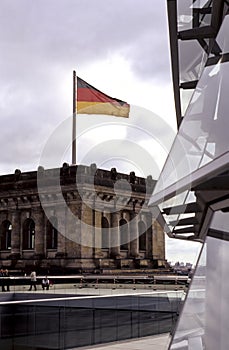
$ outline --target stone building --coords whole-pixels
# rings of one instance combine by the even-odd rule
[[[139,271],[166,266],[164,233],[148,209],[147,202],[156,182],[149,175],[147,179],[136,177],[133,171],[129,175],[118,173],[114,167],[111,171],[97,169],[95,164],[88,166],[69,166],[65,162],[61,168],[45,170],[42,166],[36,171],[23,173],[17,169],[14,174],[0,176],[0,264],[5,267],[27,271],[33,268],[43,272],[107,272],[121,269],[125,271],[137,269]]]

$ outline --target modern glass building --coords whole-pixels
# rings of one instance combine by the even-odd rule
[[[186,300],[170,345],[170,349],[200,350],[227,349],[229,342],[229,333],[227,329],[229,318],[228,286],[229,258],[229,140],[228,136],[229,124],[228,112],[229,108],[228,88],[229,87],[229,2],[225,0],[168,0],[168,12],[170,36],[171,56],[174,92],[177,117],[178,132],[151,199],[150,204],[153,211],[158,212],[158,216],[166,232],[171,238],[202,242],[203,244],[193,279]]]
[[[105,343],[149,336],[169,332],[176,323],[183,295],[183,291],[176,291],[158,292],[154,291],[134,294],[131,290],[113,295],[74,295],[74,289],[71,294],[50,294],[36,293],[32,294],[24,293],[7,293],[1,298],[0,305],[0,349],[5,350],[49,350],[53,349],[60,350],[68,349],[73,350],[79,347],[92,346]]]

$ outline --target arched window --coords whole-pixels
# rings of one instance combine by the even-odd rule
[[[1,229],[0,233],[1,237],[1,250],[6,250],[11,249],[11,239],[12,225],[10,221],[6,220],[4,220],[1,225]]]
[[[125,219],[121,219],[119,222],[120,234],[120,249],[123,250],[128,250],[129,240],[129,233],[128,224],[126,220]]]
[[[101,221],[102,235],[101,240],[101,244],[102,248],[109,248],[110,240],[109,233],[110,235],[109,228],[109,223],[107,219],[108,218],[102,217]]]
[[[29,218],[27,219],[26,219],[23,225],[23,249],[34,249],[35,245],[35,224],[33,220]]]
[[[47,249],[57,249],[58,241],[58,221],[56,217],[55,216],[51,216],[47,224],[47,228],[46,243]]]
[[[139,221],[138,225],[139,241],[139,250],[146,250],[146,226],[144,222],[143,221]]]

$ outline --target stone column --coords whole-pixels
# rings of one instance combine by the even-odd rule
[[[133,257],[137,257],[139,254],[139,237],[138,226],[138,222],[137,213],[133,212],[131,212],[130,216],[130,220],[129,225],[130,223],[130,256]]]
[[[150,213],[146,213],[145,216],[146,228],[147,226],[146,235],[146,257],[148,258],[152,258],[153,254],[153,245],[154,247],[153,240],[153,235],[152,218],[152,214]]]
[[[111,248],[110,253],[112,258],[117,256],[120,255],[120,239],[119,234],[120,236],[119,227],[119,222],[120,216],[119,212],[113,212],[115,213],[111,213],[111,223],[110,236]]]
[[[84,258],[92,258],[93,256],[94,236],[94,228],[93,224],[94,218],[94,213],[93,209],[88,206],[84,203],[82,201],[81,218],[81,257]]]
[[[25,220],[29,218],[30,216],[30,211],[27,211],[19,209],[20,213],[20,236],[19,234],[20,238],[20,254],[23,258],[24,245],[24,242],[23,231]]]
[[[57,251],[57,255],[65,255],[66,251],[66,238],[65,240],[66,232],[66,210],[64,206],[63,207],[59,207],[56,211],[56,214],[58,222],[58,240]]]
[[[66,250],[68,254],[68,257],[75,258],[80,258],[81,251],[80,244],[80,224],[78,216],[78,210],[75,206],[74,204],[70,204],[67,209],[66,212],[66,240],[65,238],[66,244]]]
[[[33,216],[35,224],[35,245],[34,250],[35,248],[35,254],[42,255],[44,254],[44,240],[45,236],[44,221],[44,214],[43,210],[39,208],[40,209],[37,209],[33,210],[32,216]]]
[[[153,258],[164,261],[165,259],[165,235],[161,227],[157,221],[155,219],[153,222]]]
[[[12,221],[11,219],[12,224],[11,241],[11,254],[16,256],[20,254],[20,232],[21,222],[20,211],[18,210],[14,210],[12,213]]]
[[[100,211],[95,211],[95,238],[95,258],[101,258],[102,254],[101,245],[102,247],[102,230],[101,226],[102,214]]]

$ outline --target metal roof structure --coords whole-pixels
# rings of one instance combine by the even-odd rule
[[[228,12],[229,2],[222,0],[168,0],[168,17],[170,36],[171,59],[175,106],[177,118],[178,132],[149,203],[153,211],[156,211],[161,223],[169,237],[199,241],[203,242],[206,235],[207,223],[209,219],[206,215],[211,205],[228,197],[229,193],[229,152],[228,141],[229,119],[227,113],[229,107],[227,95],[229,76],[228,62],[229,58],[229,44],[228,35],[229,19]]]
[[[227,1],[221,0],[207,0],[209,1],[190,0],[186,1],[182,0],[168,0],[168,16],[170,39],[171,54],[172,74],[174,91],[174,95],[178,128],[183,118],[187,105],[192,93],[196,87],[203,69],[205,65],[213,64],[222,58],[222,50],[215,40],[227,11]]]
[[[228,134],[229,126],[229,94],[229,0],[167,0],[170,36],[172,70],[175,102],[177,117],[178,132],[150,200],[151,209],[158,215],[160,221],[169,237],[202,242],[202,247],[184,305],[169,346],[170,350],[203,350],[228,349],[229,335],[227,327],[229,320],[229,309],[228,296],[229,282],[228,278],[229,270],[229,142]]]

